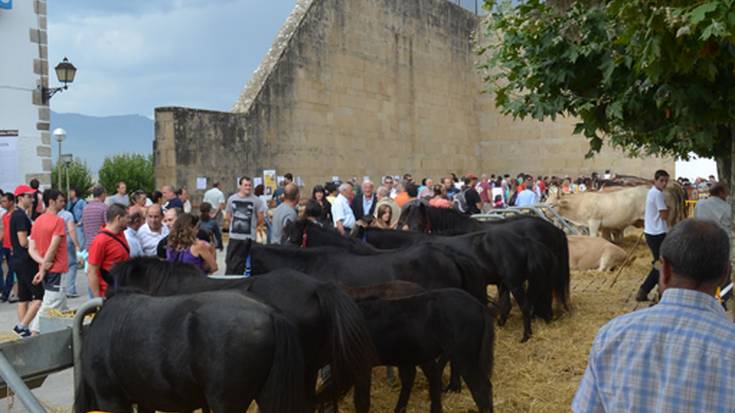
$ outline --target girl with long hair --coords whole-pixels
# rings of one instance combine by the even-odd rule
[[[217,271],[217,265],[215,255],[214,246],[207,242],[197,238],[198,228],[198,219],[190,213],[182,213],[176,220],[168,236],[166,254],[167,261],[172,262],[180,262],[194,265],[201,270],[203,274],[209,274]]]

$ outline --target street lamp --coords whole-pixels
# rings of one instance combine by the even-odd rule
[[[58,184],[57,188],[61,189],[62,185],[61,170],[61,146],[66,137],[66,133],[64,129],[58,128],[53,131],[53,135],[58,143],[59,149],[58,156],[59,154],[57,165],[57,178]]]
[[[42,93],[43,103],[48,104],[50,99],[58,92],[68,89],[68,84],[73,82],[77,70],[75,66],[65,57],[62,62],[55,67],[55,71],[59,82],[63,83],[64,85],[60,87],[48,88],[44,86],[40,86]]]

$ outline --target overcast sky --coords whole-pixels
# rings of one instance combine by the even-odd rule
[[[78,69],[77,77],[69,90],[54,97],[51,109],[57,112],[71,112],[100,116],[106,115],[139,114],[152,118],[154,108],[160,106],[182,106],[216,110],[229,110],[249,78],[271,45],[276,34],[295,4],[295,0],[48,0],[49,63],[51,69],[66,56]],[[52,73],[51,85],[58,83]]]

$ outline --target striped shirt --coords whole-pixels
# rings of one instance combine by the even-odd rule
[[[96,199],[94,199],[86,205],[82,213],[82,222],[85,241],[84,249],[88,250],[97,234],[105,223],[107,207],[104,203]]]
[[[665,291],[658,305],[616,318],[601,328],[593,344],[584,376],[573,401],[572,408],[575,413],[598,412],[735,412],[735,324],[729,321],[723,309],[712,296],[692,290],[670,288]]]

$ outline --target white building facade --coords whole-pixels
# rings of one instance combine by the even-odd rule
[[[49,77],[47,38],[46,0],[0,0],[0,189],[11,191],[18,185],[36,178],[45,186],[49,185],[52,165],[51,158],[50,112],[48,104],[44,104],[41,87],[48,87]]]

